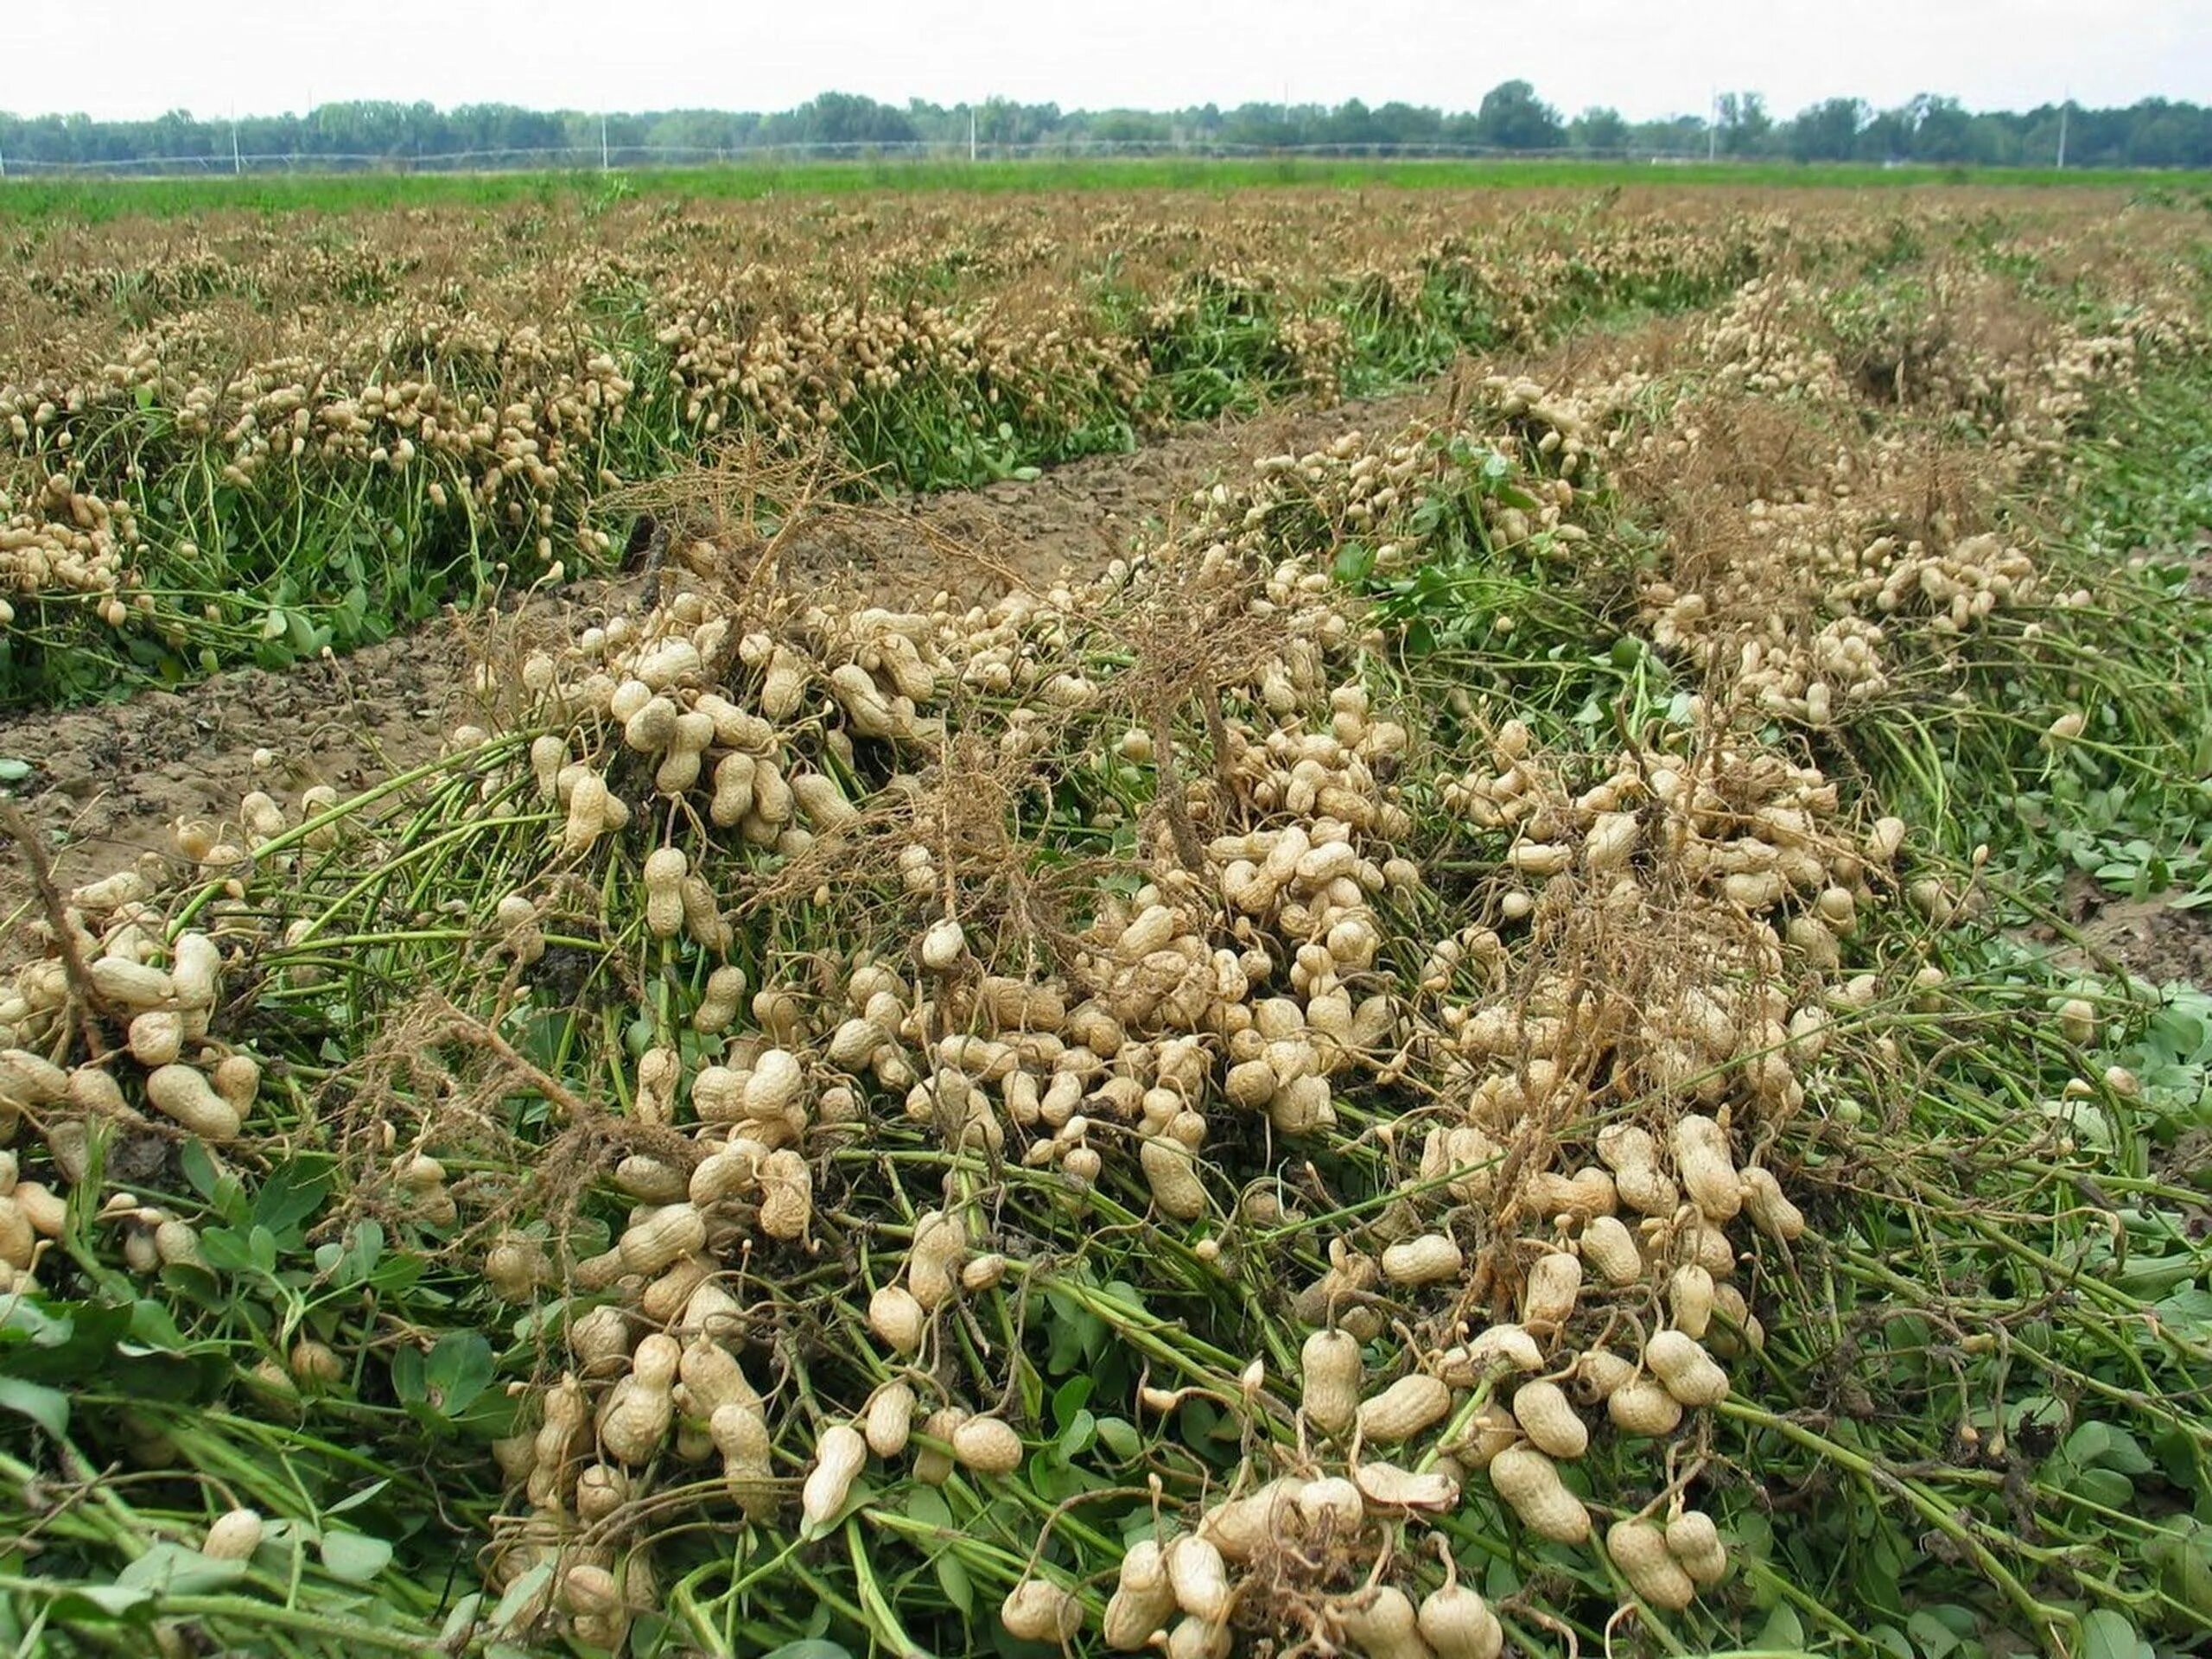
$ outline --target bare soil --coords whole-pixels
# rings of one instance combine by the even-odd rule
[[[12,791],[51,850],[64,889],[171,847],[171,826],[180,818],[228,818],[254,789],[289,802],[315,783],[349,793],[433,757],[446,733],[470,716],[474,675],[493,630],[550,628],[628,606],[641,589],[635,574],[621,582],[579,581],[496,614],[451,613],[417,631],[346,656],[274,671],[235,671],[175,693],[144,693],[121,703],[0,718],[0,757],[29,764],[31,774]],[[948,593],[970,601],[1099,568],[1186,512],[1192,495],[1271,453],[1308,451],[1352,429],[1377,432],[1446,414],[1459,395],[1449,378],[1388,399],[1274,410],[1248,421],[1185,430],[1131,454],[1090,459],[981,490],[906,499],[879,512],[836,515],[831,525],[782,549],[782,573],[788,581],[852,585],[886,601]],[[0,932],[11,931],[30,890],[20,854],[0,852]]]
[[[2078,930],[2086,956],[2104,957],[2120,964],[2133,976],[2156,985],[2180,982],[2212,985],[2212,908],[2178,906],[2158,897],[2139,899],[2111,894],[2087,874],[2070,874],[2064,887],[2063,911]]]

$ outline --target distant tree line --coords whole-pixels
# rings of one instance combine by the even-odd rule
[[[1723,95],[1711,113],[1636,123],[1600,106],[1569,118],[1541,100],[1527,80],[1510,80],[1489,91],[1474,110],[1454,112],[1404,104],[1205,105],[1165,112],[1130,110],[1078,111],[998,99],[947,106],[916,99],[901,107],[847,93],[827,92],[793,110],[771,113],[689,110],[604,115],[482,103],[442,111],[426,103],[323,104],[303,115],[202,119],[180,110],[148,121],[105,121],[81,115],[0,116],[0,167],[194,163],[220,171],[237,156],[399,167],[460,155],[524,161],[564,150],[640,160],[656,154],[725,155],[792,148],[966,149],[970,141],[995,154],[1011,149],[1077,151],[1101,144],[1231,151],[1333,147],[1351,150],[1474,149],[1649,156],[1715,154],[1738,159],[2048,166],[2063,156],[2069,166],[2212,167],[2212,108],[2154,98],[2111,110],[2045,105],[2024,111],[1968,111],[1956,99],[1923,94],[1894,109],[1877,110],[1861,99],[1832,99],[1778,120],[1753,92]]]

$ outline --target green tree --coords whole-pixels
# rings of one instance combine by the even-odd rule
[[[834,92],[823,93],[793,111],[769,118],[763,129],[764,141],[831,146],[861,146],[912,143],[918,137],[913,122],[906,112],[864,96]]]
[[[1382,105],[1372,111],[1371,123],[1376,135],[1376,141],[1402,146],[1433,145],[1442,138],[1443,118],[1438,110],[1395,101]]]
[[[1632,138],[1630,124],[1615,109],[1594,106],[1583,111],[1568,127],[1568,142],[1577,149],[1605,153],[1626,152]]]
[[[1766,109],[1763,95],[1754,92],[1731,92],[1719,96],[1717,112],[1719,149],[1732,156],[1748,156],[1764,152],[1770,143],[1774,124]]]
[[[1477,112],[1476,126],[1482,143],[1504,149],[1535,150],[1555,148],[1565,143],[1566,129],[1556,110],[1539,100],[1530,82],[1516,79],[1497,86],[1485,94]]]
[[[1704,156],[1710,131],[1707,123],[1697,116],[1686,115],[1634,124],[1630,130],[1630,147],[1633,153],[1665,156]]]
[[[1858,159],[1879,162],[1909,159],[1914,155],[1913,132],[1906,110],[1877,112],[1860,128],[1853,149]]]
[[[1912,99],[1906,108],[1911,135],[1911,153],[1915,159],[1940,163],[1960,163],[1972,159],[1972,119],[1956,99],[1923,93]]]
[[[1862,99],[1835,97],[1802,111],[1786,128],[1785,141],[1789,154],[1801,162],[1852,160],[1857,150],[1861,129],[1867,124],[1868,110]]]

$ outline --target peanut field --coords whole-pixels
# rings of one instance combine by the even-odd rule
[[[686,1656],[1787,1655],[2147,1659],[2202,1652],[2212,1618],[2212,219],[2184,194],[2088,188],[1124,190],[694,197],[653,187],[341,208],[0,217],[0,1654]]]

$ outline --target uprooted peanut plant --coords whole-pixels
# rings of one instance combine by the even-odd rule
[[[2193,292],[2146,276],[2120,298],[2037,289],[2003,332],[1962,257],[1913,289],[1755,282],[1709,317],[1617,342],[1601,370],[1480,380],[1455,423],[1268,458],[1196,500],[1180,529],[1099,574],[969,606],[792,589],[779,555],[832,505],[811,499],[734,517],[708,492],[634,607],[505,630],[442,755],[355,798],[249,798],[232,823],[185,825],[181,855],[44,900],[37,950],[0,1002],[11,1408],[1,1572],[18,1642],[118,1650],[790,1652],[1549,1653],[1597,1647],[2005,1652],[2189,1639],[2208,1608],[2205,1258],[2179,1178],[2142,1160],[2142,1081],[2118,1062],[2146,1010],[2123,977],[2062,973],[2018,943],[2020,906],[1948,792],[2015,793],[2038,767],[2168,767],[2187,737],[2130,618],[2152,576],[2081,570],[2012,511],[2135,378],[2202,352]]]

